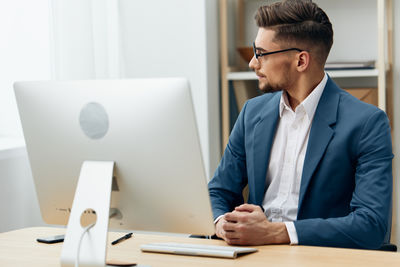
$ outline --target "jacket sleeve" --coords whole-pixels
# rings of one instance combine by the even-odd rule
[[[245,114],[247,106],[247,102],[246,102],[239,115],[230,135],[229,140],[220,163],[215,172],[214,176],[211,180],[208,185],[214,218],[215,219],[221,215],[231,211],[237,206],[243,203],[243,198],[242,191],[247,183],[246,156],[244,140],[245,134]]]
[[[343,247],[377,249],[382,245],[389,223],[389,216],[391,211],[392,189],[392,159],[393,157],[389,122],[386,115],[383,111],[378,110],[369,117],[364,126],[359,138],[358,145],[357,161],[355,177],[355,187],[350,204],[350,213],[344,217],[323,219],[317,218],[294,221],[300,245],[309,245]]]

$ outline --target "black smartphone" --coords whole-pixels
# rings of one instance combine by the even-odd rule
[[[38,242],[50,244],[62,242],[64,241],[64,236],[66,235],[54,235],[56,236],[51,236],[42,238],[38,238],[36,239],[37,241]]]

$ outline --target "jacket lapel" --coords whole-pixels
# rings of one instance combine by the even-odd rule
[[[332,80],[328,76],[328,80],[316,110],[312,124],[304,163],[299,196],[299,211],[300,211],[307,189],[313,174],[324,154],[329,143],[334,135],[334,131],[331,126],[336,123],[339,98],[338,90],[340,90]]]
[[[279,118],[279,104],[281,93],[278,93],[268,102],[260,115],[259,120],[256,124],[254,129],[253,144],[253,150],[254,164],[252,169],[254,180],[254,186],[249,186],[250,194],[251,195],[255,196],[255,203],[253,204],[261,205],[264,197],[266,176],[271,149]]]

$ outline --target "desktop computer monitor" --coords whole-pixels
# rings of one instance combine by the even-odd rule
[[[188,80],[181,78],[162,78],[154,79],[18,82],[14,84],[16,98],[23,129],[29,159],[43,219],[47,223],[52,224],[67,225],[75,193],[84,162],[113,162],[113,171],[111,201],[110,208],[118,211],[116,216],[108,221],[111,228],[211,235],[214,231],[213,220],[191,94]],[[102,182],[93,177],[82,198],[91,198],[91,190],[97,188]]]

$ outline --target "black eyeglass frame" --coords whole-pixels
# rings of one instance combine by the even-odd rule
[[[298,48],[291,48],[285,49],[269,52],[261,53],[257,54],[255,44],[255,42],[253,42],[253,50],[255,58],[258,60],[259,57],[262,57],[268,55],[284,52],[291,51],[296,51],[301,52],[306,51]]]

